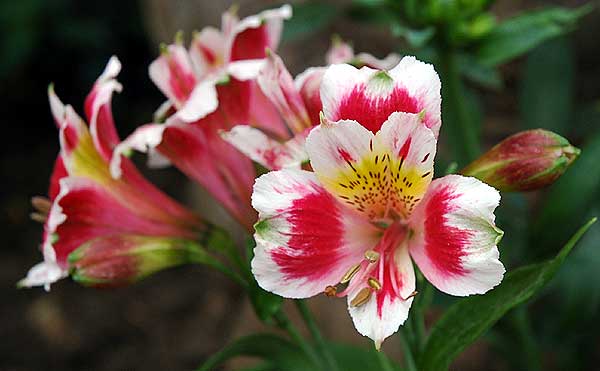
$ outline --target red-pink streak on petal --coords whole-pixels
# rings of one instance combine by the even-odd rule
[[[249,28],[235,36],[231,49],[230,60],[232,61],[250,59],[260,59],[265,57],[265,50],[269,45],[269,37],[266,26],[264,25],[254,28]]]
[[[464,246],[468,244],[473,232],[448,225],[447,214],[457,209],[452,203],[453,200],[460,196],[454,192],[450,186],[445,186],[435,191],[428,201],[425,211],[425,221],[424,225],[425,241],[425,251],[431,262],[441,274],[448,276],[463,275],[469,272],[462,265],[461,258],[466,254],[463,250]]]
[[[332,121],[345,119],[350,120],[355,120],[375,134],[380,129],[382,124],[386,121],[391,113],[396,112],[419,113],[418,101],[409,95],[407,91],[401,87],[395,86],[391,93],[385,97],[381,97],[369,95],[366,90],[365,84],[356,86],[347,96],[342,98],[336,114]]]
[[[310,193],[305,197],[295,200],[287,212],[288,214],[287,220],[291,225],[290,238],[287,249],[277,249],[270,254],[286,278],[316,280],[326,277],[341,259],[343,255],[342,246],[344,230],[340,213],[335,201],[331,195],[322,189],[319,193]]]

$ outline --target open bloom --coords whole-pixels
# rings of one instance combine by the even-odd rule
[[[117,241],[133,241],[143,244],[152,244],[159,240],[164,244],[184,239],[193,240],[204,230],[204,225],[199,218],[148,182],[127,158],[121,159],[119,169],[122,175],[119,180],[112,178],[109,171],[109,163],[115,154],[114,149],[119,143],[110,106],[113,92],[122,90],[115,78],[120,69],[120,62],[113,56],[84,103],[89,126],[77,115],[71,106],[63,104],[55,94],[53,88],[49,89],[50,106],[56,123],[60,131],[61,150],[52,175],[48,202],[36,198],[36,203],[41,212],[35,215],[45,218],[43,246],[44,261],[31,269],[25,279],[19,283],[24,286],[48,285],[69,274],[68,256],[75,250],[86,243],[101,245],[104,238],[111,242],[105,246],[119,247]]]
[[[497,245],[503,233],[495,226],[493,213],[501,197],[495,189],[474,178],[450,175],[432,181],[439,112],[426,110],[439,100],[439,81],[431,66],[406,58],[391,72],[354,69],[354,78],[332,79],[327,75],[344,73],[353,67],[334,65],[326,73],[321,90],[326,113],[342,118],[335,123],[325,119],[307,135],[306,146],[313,172],[296,169],[286,169],[267,173],[256,180],[252,201],[259,215],[255,236],[257,244],[251,270],[262,288],[285,297],[306,298],[324,292],[329,295],[347,296],[349,310],[358,331],[373,340],[377,347],[405,321],[416,291],[413,260],[431,284],[446,293],[459,296],[485,293],[501,281],[505,270],[499,259]],[[379,123],[380,115],[393,103],[403,102],[410,112],[392,112]],[[411,63],[413,74],[399,77],[399,72],[408,69]],[[343,116],[352,115],[367,122],[348,120]]]
[[[230,145],[220,138],[219,133],[241,123],[259,127],[277,138],[288,138],[289,134],[276,109],[262,92],[256,81],[259,69],[263,66],[266,48],[277,49],[284,20],[291,16],[291,7],[286,5],[240,20],[230,11],[224,13],[222,31],[209,27],[194,35],[189,49],[184,48],[180,39],[171,45],[164,47],[160,57],[151,64],[149,71],[151,79],[169,99],[157,116],[170,115],[164,123],[153,123],[142,126],[129,136],[116,150],[120,153],[127,153],[132,149],[149,153],[149,166],[163,166],[171,163],[210,192],[242,226],[250,230],[256,219],[256,214],[250,204],[252,185],[256,175],[252,162]],[[113,176],[119,178],[120,156],[115,156],[112,168]],[[157,122],[163,118],[157,117]]]
[[[245,125],[240,125],[223,134],[223,138],[254,161],[271,170],[294,167],[298,167],[308,159],[304,146],[306,136],[312,127],[319,123],[319,114],[323,107],[320,95],[320,88],[326,67],[313,67],[309,68],[294,79],[288,71],[280,57],[273,52],[269,52],[265,63],[258,72],[257,82],[263,92],[278,110],[292,134],[291,138],[279,138],[256,128]],[[399,57],[392,53],[382,61],[366,53],[355,55],[351,46],[335,38],[327,55],[327,63],[352,63],[359,67],[367,66],[372,68],[385,69],[391,68],[398,63]]]

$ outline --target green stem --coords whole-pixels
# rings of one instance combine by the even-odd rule
[[[282,310],[279,310],[273,317],[277,326],[287,332],[292,339],[302,350],[313,363],[317,366],[322,366],[319,358],[316,353],[312,347],[302,336],[294,325],[285,314]]]
[[[306,304],[303,300],[294,300],[295,304],[303,319],[315,342],[317,347],[321,354],[324,359],[327,366],[327,370],[338,371],[339,369],[337,362],[326,345],[324,340],[318,327],[310,310]]]
[[[425,315],[429,306],[431,303],[433,295],[433,286],[423,278],[421,285],[423,288],[423,292],[418,295],[414,311],[411,317],[414,325],[415,349],[415,354],[419,357],[424,348],[427,338],[425,322]]]
[[[398,333],[403,351],[403,355],[406,366],[407,371],[417,371],[417,370],[413,354],[410,346],[407,340],[406,335],[403,328]]]
[[[480,153],[478,133],[480,129],[475,121],[474,122],[466,104],[464,94],[465,92],[458,65],[456,52],[453,50],[447,50],[441,54],[440,65],[443,79],[442,83],[443,103],[443,113],[444,121],[450,130],[446,129],[452,139],[452,146],[454,149],[456,158],[462,167],[477,157]]]
[[[394,370],[388,359],[381,350],[376,352],[377,354],[378,360],[382,371],[394,371]]]
[[[199,264],[207,265],[214,268],[233,280],[240,285],[246,289],[249,287],[248,281],[241,276],[236,272],[233,271],[213,257],[206,259],[206,253],[202,252],[202,253],[191,250],[190,254],[190,258],[191,262]]]
[[[526,306],[520,306],[511,312],[513,326],[518,333],[524,358],[524,363],[527,370],[534,371],[539,371],[542,369],[540,361],[541,359],[540,352],[535,339],[528,314]]]

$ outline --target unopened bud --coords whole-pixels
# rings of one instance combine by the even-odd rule
[[[579,154],[580,150],[572,145],[564,138],[552,132],[541,129],[537,129],[520,132],[507,138],[495,146],[460,172],[464,175],[475,177],[496,188],[501,191],[527,191],[539,189],[550,185],[562,175]]]
[[[194,246],[190,241],[173,238],[121,235],[102,237],[90,241],[84,244],[70,254],[68,260],[72,278],[79,283],[86,286],[101,287],[113,287],[127,285],[158,271],[186,263],[191,262],[194,256],[193,250]]]

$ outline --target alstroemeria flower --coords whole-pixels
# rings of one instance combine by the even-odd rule
[[[495,226],[493,213],[501,197],[495,189],[474,178],[450,175],[432,181],[437,139],[425,120],[437,114],[393,112],[374,131],[354,120],[330,121],[326,119],[307,136],[306,146],[313,172],[294,169],[286,169],[267,173],[256,180],[252,201],[259,215],[255,236],[256,244],[252,271],[261,287],[284,297],[305,298],[324,292],[329,295],[347,296],[349,310],[358,331],[373,340],[377,347],[406,321],[416,290],[413,260],[431,284],[446,293],[459,296],[485,293],[501,281],[505,270],[499,259],[497,244],[504,233]],[[368,73],[372,78],[363,78],[369,70],[353,71],[359,78],[356,87],[349,90],[361,103],[366,98],[376,102],[374,95],[404,90],[385,72]],[[329,74],[349,70],[345,67],[333,66],[327,71],[322,92],[331,92]],[[368,111],[382,106],[366,104],[360,117],[370,117]],[[407,78],[402,86],[415,86]],[[415,59],[405,59],[403,68]],[[348,87],[344,80],[336,86]],[[418,81],[421,76],[411,75]]]
[[[61,150],[52,175],[47,210],[42,247],[44,261],[31,269],[25,279],[19,283],[24,286],[44,285],[47,289],[51,283],[67,275],[69,271],[68,255],[81,245],[90,241],[109,237],[115,239],[125,236],[135,235],[163,239],[194,239],[205,227],[199,218],[148,182],[127,158],[122,159],[119,169],[122,175],[118,181],[112,177],[109,170],[109,164],[119,140],[115,129],[110,105],[113,92],[121,90],[121,85],[114,79],[120,70],[120,62],[113,56],[84,103],[89,126],[77,115],[71,106],[65,106],[55,94],[53,88],[49,89],[50,106],[56,123],[60,130]]]
[[[311,67],[293,79],[280,57],[273,52],[270,52],[265,65],[259,71],[257,81],[263,92],[278,109],[289,129],[293,134],[293,138],[286,141],[276,138],[255,128],[244,125],[234,127],[231,131],[224,133],[223,138],[254,161],[271,170],[293,167],[298,167],[308,159],[304,147],[304,142],[309,130],[319,122],[319,114],[323,107],[320,96],[321,82],[327,67]],[[339,63],[343,62],[354,63],[360,66],[368,65],[374,68],[386,69],[395,66],[400,59],[397,55],[391,54],[382,61],[366,53],[355,55],[350,45],[335,39],[327,56],[328,63]]]
[[[275,49],[278,45],[284,21],[291,16],[291,6],[286,5],[240,20],[230,10],[224,14],[222,31],[209,27],[195,34],[189,50],[185,49],[180,40],[163,48],[162,55],[151,64],[149,72],[151,78],[170,101],[161,107],[160,112],[173,112],[164,124],[153,123],[140,127],[117,148],[118,153],[126,154],[132,149],[149,153],[149,166],[164,166],[171,163],[206,189],[224,206],[233,217],[250,231],[256,219],[256,214],[249,203],[255,172],[252,162],[221,138],[218,133],[241,123],[258,127],[279,140],[288,140],[290,135],[276,108],[264,94],[256,81],[259,69],[263,66],[266,48]],[[114,156],[113,176],[119,178],[120,156]]]

